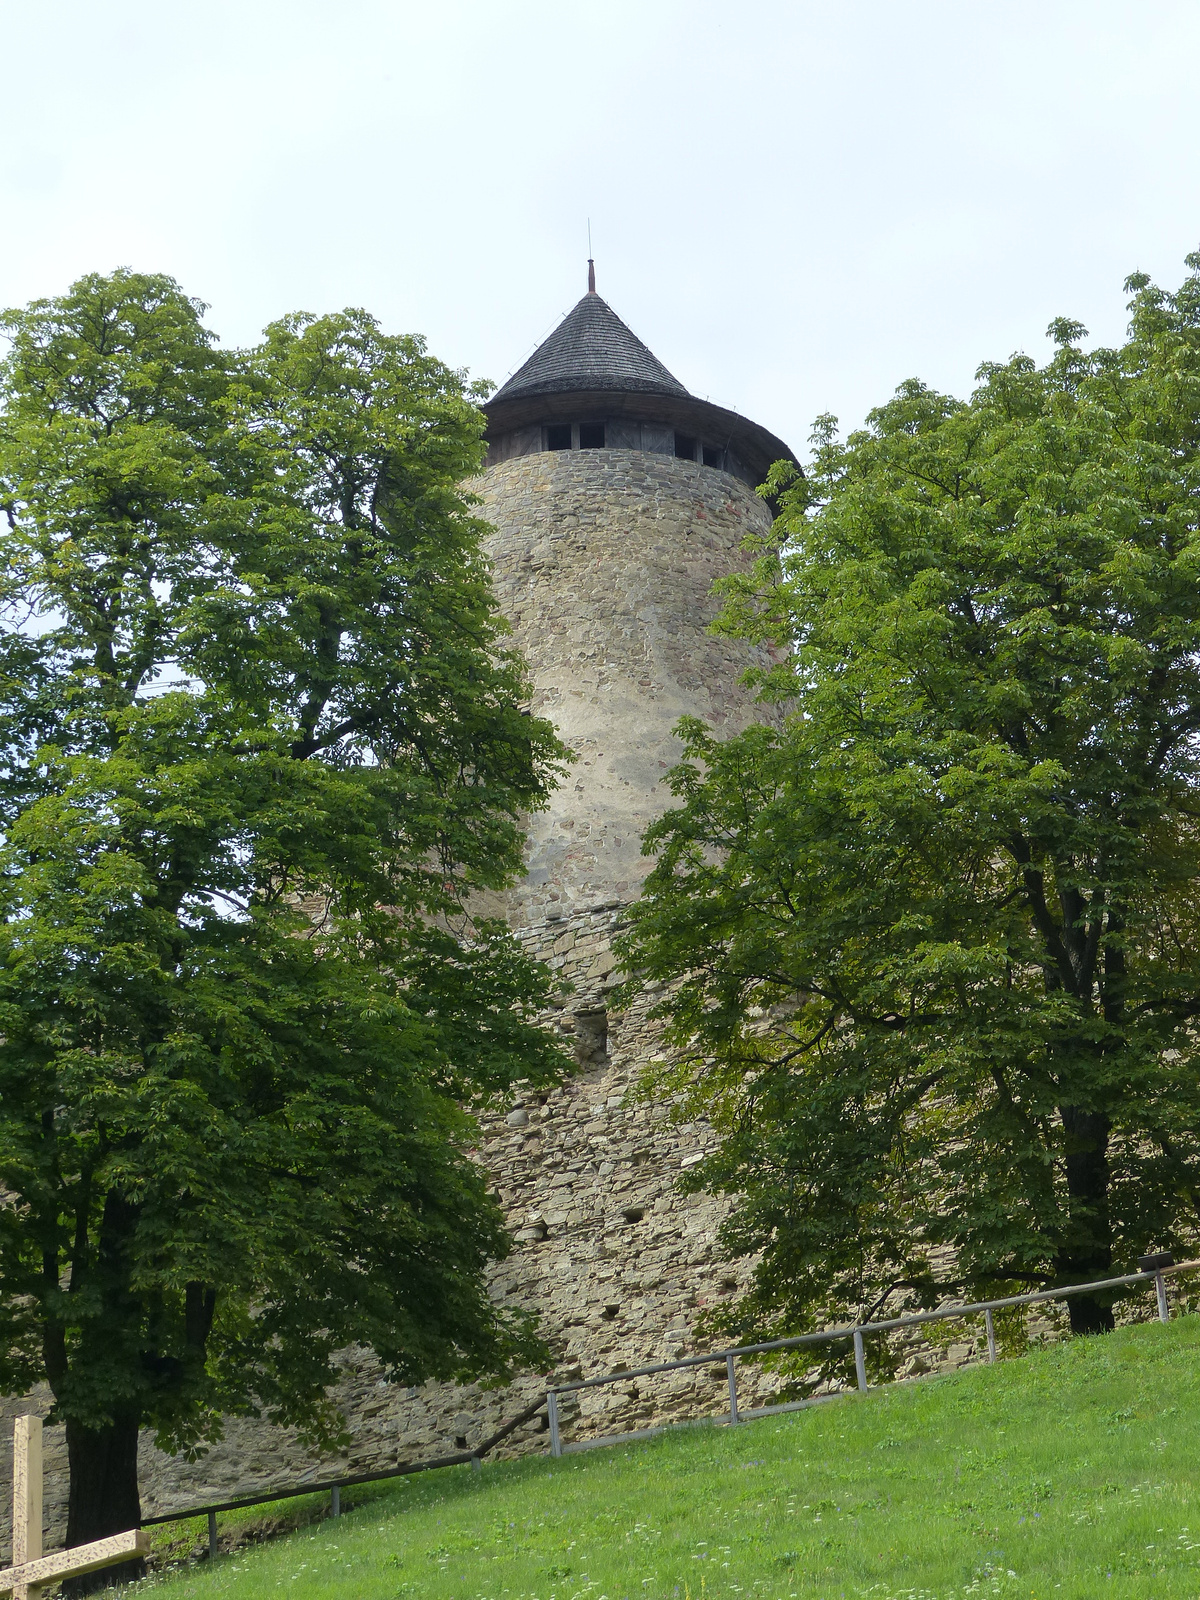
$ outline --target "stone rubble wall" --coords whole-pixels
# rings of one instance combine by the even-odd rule
[[[673,1124],[666,1110],[630,1094],[642,1064],[659,1051],[658,1026],[646,1017],[649,999],[618,1016],[606,1004],[617,975],[610,943],[621,909],[611,906],[550,920],[525,932],[525,941],[575,988],[546,1021],[575,1045],[579,1072],[550,1093],[517,1097],[510,1110],[484,1118],[478,1156],[490,1170],[516,1242],[511,1257],[489,1269],[494,1298],[537,1315],[552,1351],[559,1382],[693,1354],[695,1319],[704,1307],[736,1292],[746,1271],[719,1263],[715,1239],[724,1203],[703,1196],[680,1197],[674,1181],[707,1148],[712,1135],[703,1124]],[[433,1383],[410,1389],[384,1382],[369,1355],[348,1352],[337,1393],[355,1441],[347,1454],[321,1460],[307,1453],[287,1430],[234,1420],[225,1439],[195,1465],[166,1458],[143,1440],[142,1477],[145,1514],[307,1479],[311,1480],[469,1449],[545,1391],[548,1377],[532,1373],[503,1388]],[[566,1441],[728,1410],[724,1374],[703,1372],[636,1381],[563,1400],[561,1427]],[[548,1449],[544,1418],[519,1429],[497,1453],[509,1456]],[[764,1403],[775,1383],[747,1367],[741,1379],[742,1404]]]
[[[617,974],[610,941],[621,910],[610,906],[547,920],[524,934],[526,942],[575,988],[546,1022],[576,1044],[579,1073],[546,1095],[519,1097],[510,1110],[485,1117],[478,1156],[490,1169],[516,1241],[511,1257],[489,1269],[494,1298],[536,1313],[551,1346],[559,1382],[692,1354],[694,1320],[704,1306],[734,1293],[744,1274],[719,1263],[715,1244],[722,1203],[675,1194],[675,1179],[709,1144],[703,1124],[673,1125],[664,1109],[630,1096],[639,1069],[658,1049],[657,1026],[646,1017],[649,1000],[618,1016],[606,1007]],[[194,1463],[162,1454],[146,1432],[139,1448],[144,1515],[454,1452],[477,1443],[545,1391],[547,1377],[531,1373],[500,1389],[433,1382],[413,1389],[387,1382],[368,1352],[344,1352],[336,1395],[354,1439],[348,1452],[322,1458],[304,1447],[292,1431],[254,1420],[230,1419],[223,1439]],[[562,1430],[566,1440],[727,1410],[724,1374],[702,1372],[635,1382],[563,1399]],[[46,1430],[46,1507],[48,1548],[62,1542],[68,1472],[62,1429]],[[511,1456],[548,1448],[544,1418],[518,1429],[497,1454]],[[769,1393],[772,1386],[747,1369],[742,1381],[743,1405]],[[8,1516],[7,1452],[0,1455],[0,1505]],[[31,1408],[45,1416],[50,1397],[43,1387]],[[32,1406],[14,1399],[5,1406],[6,1419]],[[10,1537],[8,1521],[0,1524],[0,1542]]]
[[[479,1156],[491,1173],[516,1241],[512,1255],[489,1270],[493,1296],[539,1315],[558,1383],[697,1353],[696,1321],[704,1309],[739,1293],[753,1264],[722,1262],[716,1238],[727,1202],[678,1193],[677,1180],[712,1144],[704,1122],[681,1124],[632,1092],[644,1067],[661,1056],[649,995],[618,1016],[608,1003],[617,976],[611,942],[624,905],[636,896],[649,863],[640,854],[641,833],[669,801],[660,780],[681,753],[672,727],[683,713],[699,715],[726,734],[765,714],[738,680],[755,657],[707,631],[717,609],[712,583],[750,559],[739,547],[746,534],[769,529],[770,511],[741,482],[711,468],[634,450],[543,452],[503,462],[476,485],[495,533],[489,541],[498,597],[531,666],[534,711],[551,716],[579,758],[547,810],[530,820],[529,876],[496,904],[531,950],[560,974],[565,993],[545,1021],[574,1043],[578,1072],[550,1094],[526,1096],[483,1121]],[[434,1383],[409,1389],[386,1381],[368,1352],[343,1352],[336,1394],[354,1442],[342,1455],[317,1457],[291,1431],[251,1420],[230,1419],[224,1439],[194,1463],[164,1456],[144,1434],[139,1451],[143,1510],[148,1515],[469,1449],[545,1391],[547,1377],[530,1373],[504,1388]],[[624,1382],[563,1398],[562,1431],[566,1442],[728,1411],[724,1369],[706,1368]],[[45,1448],[47,1547],[62,1542],[68,1477],[62,1429],[48,1429]],[[739,1367],[739,1399],[744,1409],[772,1402],[780,1380],[745,1362]],[[544,1419],[519,1429],[498,1452],[510,1456],[548,1448]],[[962,1364],[980,1349],[966,1335],[946,1351],[911,1356],[922,1368]],[[0,1449],[0,1543],[9,1539],[8,1450]],[[50,1396],[43,1390],[4,1406],[4,1420],[32,1407],[45,1416]]]
[[[745,1271],[719,1265],[715,1249],[722,1203],[675,1193],[675,1178],[707,1147],[704,1125],[675,1126],[666,1113],[629,1095],[641,1068],[660,1048],[645,1002],[620,1017],[607,1014],[615,964],[609,943],[622,906],[635,897],[649,864],[639,853],[642,831],[669,801],[661,779],[682,752],[673,725],[688,712],[729,733],[763,713],[739,679],[752,660],[742,646],[707,632],[718,608],[712,583],[751,559],[739,548],[746,534],[770,529],[767,505],[730,474],[637,449],[543,453],[501,463],[475,485],[494,531],[487,541],[499,602],[531,667],[534,711],[551,716],[578,759],[548,810],[530,819],[529,877],[493,906],[574,990],[546,1021],[575,1040],[579,1071],[570,1083],[485,1120],[481,1149],[517,1240],[512,1256],[490,1271],[496,1298],[538,1313],[561,1379],[690,1354],[695,1320],[705,1305],[736,1292]],[[336,1393],[354,1441],[346,1454],[319,1460],[288,1429],[231,1418],[224,1439],[193,1464],[162,1455],[146,1434],[139,1449],[145,1515],[455,1451],[489,1434],[545,1389],[545,1378],[531,1374],[503,1390],[433,1383],[411,1390],[387,1383],[369,1354],[345,1351]],[[725,1410],[724,1375],[701,1372],[596,1390],[563,1405],[566,1438]],[[61,1538],[67,1479],[61,1433],[47,1431],[47,1535]],[[544,1424],[533,1423],[506,1441],[506,1454],[545,1448]],[[772,1389],[747,1370],[744,1404]]]
[[[305,1447],[292,1431],[253,1420],[230,1419],[224,1439],[192,1464],[160,1453],[147,1431],[139,1446],[142,1502],[145,1516],[470,1449],[543,1393],[551,1376],[560,1383],[679,1358],[711,1348],[695,1334],[702,1310],[738,1294],[754,1264],[722,1261],[716,1237],[727,1203],[707,1195],[680,1196],[676,1182],[713,1144],[706,1123],[673,1123],[668,1110],[634,1094],[641,1066],[661,1056],[658,1026],[648,1015],[653,995],[619,1015],[606,1004],[617,975],[610,945],[621,908],[609,906],[546,920],[523,937],[574,989],[545,1020],[575,1043],[579,1072],[550,1093],[517,1097],[510,1110],[483,1118],[479,1157],[490,1169],[516,1242],[511,1257],[489,1269],[493,1296],[538,1315],[553,1354],[552,1375],[527,1374],[503,1388],[435,1383],[410,1388],[387,1382],[367,1351],[343,1352],[335,1394],[354,1440],[347,1452],[321,1457]],[[560,1423],[564,1443],[728,1412],[725,1369],[714,1367],[644,1377],[562,1398]],[[953,1370],[983,1356],[983,1329],[950,1328],[940,1349],[919,1334],[909,1335],[901,1375]],[[45,1431],[46,1548],[61,1546],[66,1517],[67,1461],[62,1428]],[[782,1379],[744,1360],[738,1367],[739,1406],[744,1410],[774,1402]],[[502,1458],[548,1450],[545,1418],[524,1425],[495,1452]],[[51,1398],[44,1384],[29,1399],[4,1401],[0,1437],[11,1437],[10,1418],[29,1409],[46,1416]],[[10,1456],[0,1453],[0,1546],[10,1541]],[[1049,1307],[1030,1329],[1036,1339],[1060,1336],[1059,1315]]]

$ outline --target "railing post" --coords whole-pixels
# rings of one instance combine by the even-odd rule
[[[730,1405],[730,1423],[735,1424],[739,1421],[735,1370],[735,1357],[730,1353],[726,1359]]]
[[[210,1510],[207,1515],[208,1529],[208,1552],[210,1561],[215,1559],[218,1553],[217,1518],[216,1512]]]
[[[340,1516],[341,1512],[340,1499],[340,1485],[334,1485],[331,1489],[331,1516],[336,1518]]]
[[[549,1391],[547,1395],[547,1405],[551,1442],[551,1455],[555,1458],[560,1458],[562,1453],[559,1426],[558,1395],[553,1391]]]
[[[1163,1323],[1167,1323],[1169,1319],[1169,1309],[1164,1274],[1160,1271],[1155,1274],[1155,1282],[1157,1298],[1157,1303],[1159,1320]]]
[[[481,1458],[477,1455],[473,1455],[471,1458],[471,1469],[476,1473],[481,1472]]]
[[[994,1363],[997,1357],[994,1325],[992,1312],[989,1307],[984,1313],[988,1348],[988,1363]]]
[[[856,1327],[853,1331],[853,1338],[855,1362],[858,1387],[860,1391],[866,1392],[868,1388],[862,1331]]]

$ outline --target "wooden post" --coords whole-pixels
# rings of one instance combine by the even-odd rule
[[[735,1369],[735,1357],[730,1353],[726,1358],[730,1406],[730,1422],[734,1424],[738,1423],[738,1408]]]
[[[43,1516],[42,1493],[43,1479],[42,1440],[42,1421],[40,1417],[27,1415],[14,1420],[12,1562],[14,1568],[41,1557],[43,1540]],[[14,1600],[37,1600],[42,1586],[21,1583],[13,1586]]]
[[[42,1555],[42,1421],[34,1415],[15,1418],[13,1464],[13,1559],[10,1567],[0,1572],[0,1594],[11,1594],[14,1600],[39,1600],[44,1585],[74,1576],[80,1576],[146,1554],[149,1545],[140,1528],[46,1556]]]
[[[1161,1271],[1155,1274],[1155,1282],[1159,1320],[1166,1324],[1169,1320],[1169,1310],[1166,1290],[1165,1277]]]
[[[856,1372],[859,1391],[866,1392],[868,1388],[862,1330],[856,1327],[853,1331],[853,1338]]]
[[[993,1317],[991,1309],[985,1309],[985,1324],[986,1328],[989,1363],[994,1363],[997,1357],[997,1353]]]
[[[208,1553],[210,1561],[217,1557],[219,1548],[218,1541],[217,1513],[210,1510],[207,1515],[208,1529]]]
[[[559,1425],[558,1397],[556,1392],[550,1391],[547,1395],[547,1403],[548,1417],[551,1439],[551,1455],[555,1458],[561,1457],[562,1452]]]

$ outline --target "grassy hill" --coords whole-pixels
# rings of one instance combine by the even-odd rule
[[[1200,1596],[1200,1316],[1048,1349],[1019,1360],[733,1427],[704,1427],[554,1461],[545,1458],[423,1475],[375,1491],[345,1516],[176,1574],[151,1579],[126,1595],[162,1591],[162,1600],[255,1600],[278,1594],[296,1600],[576,1600],[858,1600],[945,1600],[994,1595],[1051,1600]]]

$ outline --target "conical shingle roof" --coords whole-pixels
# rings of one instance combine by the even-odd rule
[[[493,395],[490,404],[522,397],[586,390],[636,392],[687,397],[688,392],[594,291],[589,291],[512,377]]]

